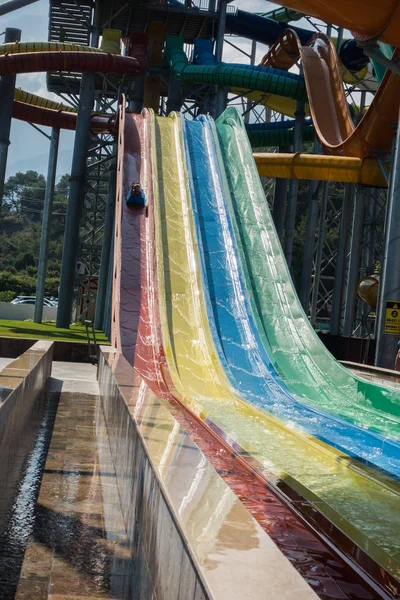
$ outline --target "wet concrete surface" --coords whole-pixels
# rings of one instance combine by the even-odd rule
[[[30,491],[30,495],[18,494],[12,506],[7,543],[0,543],[0,598],[6,600],[44,599],[59,600],[90,598],[131,598],[133,566],[121,513],[115,475],[109,449],[109,444],[99,400],[95,366],[70,363],[54,363],[52,377],[48,382],[46,398],[53,411],[54,427],[49,420],[37,436],[31,458],[26,459],[25,474],[20,478],[19,487]],[[12,515],[19,514],[18,526],[12,530]],[[44,442],[46,435],[51,439],[47,445],[48,451]]]
[[[14,454],[11,473],[7,478],[7,485],[2,486],[0,498],[0,599],[14,598],[18,583],[28,537],[34,527],[36,501],[39,493],[40,481],[50,442],[52,429],[57,409],[58,395],[49,396],[44,392],[35,402]]]
[[[11,358],[0,357],[0,371],[3,369],[15,359]]]

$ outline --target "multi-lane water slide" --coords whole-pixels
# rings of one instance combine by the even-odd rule
[[[398,543],[398,483],[389,473],[398,470],[399,400],[397,391],[376,387],[352,376],[329,356],[312,332],[296,298],[263,195],[244,129],[230,111],[215,124],[204,118],[182,125],[177,115],[161,119],[146,111],[143,116],[129,114],[121,119],[117,218],[115,238],[113,342],[137,368],[137,386],[141,378],[147,383],[140,393],[153,393],[162,398],[174,398],[205,424],[217,430],[234,447],[240,446],[251,464],[276,481],[282,478],[392,576],[399,578],[400,549]],[[148,217],[125,206],[124,197],[132,180],[142,180],[149,202]],[[380,463],[385,472],[370,465]]]

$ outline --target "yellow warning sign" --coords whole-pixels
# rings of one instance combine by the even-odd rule
[[[386,304],[384,331],[385,334],[400,335],[400,300],[398,301],[387,301]]]

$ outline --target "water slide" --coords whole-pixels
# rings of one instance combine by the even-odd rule
[[[233,447],[240,446],[252,465],[274,481],[283,480],[312,503],[393,577],[400,576],[398,494],[397,483],[387,472],[396,469],[398,442],[391,442],[389,435],[398,440],[398,394],[355,379],[344,370],[337,385],[329,378],[321,392],[321,404],[313,400],[313,374],[321,385],[318,360],[336,362],[319,347],[311,365],[297,338],[284,358],[285,348],[275,330],[280,319],[304,331],[308,327],[304,315],[288,317],[285,301],[293,307],[299,302],[279,263],[283,261],[270,216],[261,237],[274,247],[263,255],[270,258],[268,269],[278,260],[278,273],[273,273],[270,297],[275,295],[275,313],[266,332],[266,315],[258,313],[259,298],[251,283],[255,275],[246,264],[248,247],[238,220],[238,195],[248,202],[249,195],[259,195],[259,180],[247,139],[244,145],[238,125],[230,123],[229,112],[215,126],[205,118],[182,124],[178,115],[162,119],[145,110],[143,116],[128,114],[121,121],[118,166],[118,201],[115,243],[113,341],[136,367],[138,388],[165,400],[173,398],[195,418],[216,431]],[[148,200],[148,211],[127,209],[124,198],[133,178],[142,180]],[[387,450],[385,472],[370,465]],[[373,398],[379,403],[383,397],[386,403],[381,409],[371,404]],[[367,465],[353,457],[363,451]],[[285,376],[285,361],[293,363]],[[260,210],[259,201],[254,197],[254,210]],[[237,180],[243,181],[243,188],[237,190]],[[232,136],[242,151],[232,145]],[[252,229],[246,219],[243,227]],[[353,395],[357,384],[359,398]],[[333,393],[333,402],[325,395]]]
[[[371,40],[377,38],[396,47],[400,46],[400,0],[382,0],[378,2],[374,0],[336,0],[332,2],[328,0],[274,0],[274,4],[281,5],[320,19],[325,22],[335,24],[350,30],[356,38],[362,41]]]
[[[130,56],[122,56],[118,54],[112,54],[101,49],[88,47],[70,43],[48,42],[20,42],[0,44],[0,76],[11,74],[65,70],[85,72],[122,73],[133,76],[141,75],[146,71],[148,59],[147,54],[147,36],[137,33],[130,49]],[[12,116],[17,119],[45,126],[74,130],[76,126],[77,115],[74,109],[63,104],[17,89],[15,93]],[[116,128],[115,119],[105,115],[93,114],[91,129],[93,133],[110,132],[115,132]]]
[[[325,153],[334,155],[351,156],[362,158],[379,152],[388,153],[391,149],[393,133],[392,123],[397,121],[400,98],[400,77],[391,71],[387,72],[369,108],[358,125],[354,126],[346,100],[343,85],[341,80],[335,48],[327,36],[318,33],[312,37],[312,46],[302,46],[299,39],[294,32],[288,30],[272,47],[269,53],[264,57],[263,65],[273,69],[272,71],[261,71],[225,65],[193,65],[189,63],[183,49],[183,37],[167,37],[166,54],[171,71],[180,79],[189,83],[207,83],[274,94],[302,101],[308,96],[314,126]],[[301,78],[293,78],[284,73],[294,64],[301,57],[305,80],[305,87]]]

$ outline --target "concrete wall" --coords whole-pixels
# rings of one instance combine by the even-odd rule
[[[110,369],[102,352],[100,352],[98,375],[101,399],[114,467],[117,475],[117,482],[125,526],[128,533],[130,549],[133,564],[135,588],[132,592],[132,598],[143,600],[206,600],[210,597],[205,590],[181,533],[164,495],[144,441],[137,428],[127,403],[130,393],[133,370],[122,357],[130,371],[116,376]]]
[[[29,304],[13,304],[5,302],[0,302],[0,319],[9,320],[26,320],[33,319],[34,315],[34,305]],[[57,307],[51,307],[43,306],[43,320],[52,321],[56,320],[57,311]]]
[[[0,387],[2,391],[0,403],[0,489],[2,493],[0,500],[0,527],[1,525],[1,511],[6,491],[12,488],[13,481],[18,475],[15,465],[21,455],[21,447],[24,443],[24,427],[28,422],[34,406],[46,384],[47,380],[51,374],[53,343],[48,341],[41,341],[35,343],[32,347],[0,372]]]

